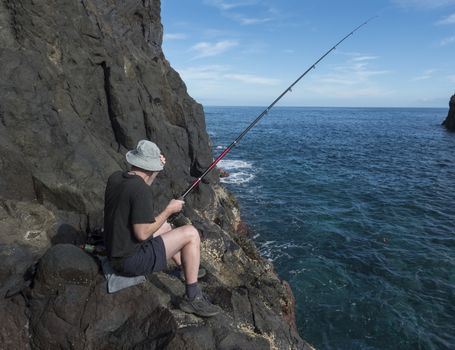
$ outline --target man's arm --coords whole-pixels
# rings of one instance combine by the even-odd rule
[[[184,201],[172,199],[167,206],[159,215],[155,217],[155,222],[151,223],[139,224],[134,224],[133,226],[135,237],[140,241],[144,241],[150,238],[166,221],[172,214],[180,212],[183,209]]]

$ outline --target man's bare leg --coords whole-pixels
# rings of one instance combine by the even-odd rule
[[[165,222],[153,235],[153,237],[156,237],[162,235],[162,234],[170,231],[173,230],[172,226],[167,222]],[[182,265],[181,256],[180,251],[176,253],[172,258],[177,265],[180,266]]]
[[[173,258],[180,252],[180,258],[184,269],[186,284],[196,283],[200,264],[200,239],[198,231],[191,225],[185,225],[160,234],[163,240],[165,246],[167,259]]]
[[[180,305],[180,309],[185,312],[195,314],[204,317],[210,317],[220,313],[220,308],[210,303],[204,296],[198,285],[198,273],[200,261],[200,239],[198,231],[191,225],[185,225],[161,234],[166,250],[166,254],[167,258],[173,257],[180,251],[184,269],[186,286],[186,298],[182,299]]]

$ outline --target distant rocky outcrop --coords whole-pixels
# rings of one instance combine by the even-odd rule
[[[146,283],[112,294],[106,293],[106,281],[100,273],[98,260],[76,247],[85,241],[87,232],[101,225],[105,182],[112,171],[126,168],[124,154],[143,138],[151,139],[159,145],[167,160],[165,172],[152,187],[158,210],[172,197],[181,193],[213,160],[202,107],[190,97],[178,73],[171,68],[161,49],[163,31],[160,19],[160,2],[156,0],[54,0],[42,1],[20,0],[0,0],[0,265],[0,349],[306,349],[295,327],[294,301],[288,284],[277,277],[271,264],[259,256],[243,225],[239,231],[240,215],[235,199],[219,185],[219,171],[214,172],[187,199],[185,213],[199,230],[202,238],[202,263],[209,273],[201,282],[209,297],[225,311],[209,320],[181,313],[175,304],[185,288],[179,279],[162,273],[156,274]]]
[[[442,124],[443,125],[449,130],[451,131],[455,131],[455,93],[451,98],[449,104],[449,110],[448,114],[446,118]]]

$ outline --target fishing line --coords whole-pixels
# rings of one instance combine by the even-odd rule
[[[317,64],[321,61],[334,50],[339,45],[358,30],[367,24],[371,21],[378,16],[374,16],[369,19],[358,26],[341,39],[318,59],[288,87],[260,114],[256,118],[230,145],[225,148],[222,152],[209,166],[202,174],[202,175],[193,182],[183,193],[179,198],[179,199],[183,200],[190,192],[196,188],[205,176],[212,171],[219,161],[223,159],[252,128],[265,116],[282,97],[292,90],[293,87],[309,72],[313,69],[315,69]]]

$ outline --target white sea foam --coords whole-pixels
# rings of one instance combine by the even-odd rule
[[[253,167],[252,163],[240,160],[222,160],[218,163],[219,167],[228,172],[229,176],[221,179],[221,183],[232,184],[241,184],[246,183],[250,181],[255,177],[254,172],[252,168]]]
[[[252,163],[240,160],[220,160],[219,164],[218,162],[220,168],[227,170],[235,170],[239,169],[252,168]]]
[[[275,248],[273,247],[276,246],[276,241],[272,240],[274,241],[267,241],[259,243],[258,248],[259,251],[261,255],[269,260],[272,260],[272,256],[273,256],[272,252]]]
[[[243,172],[237,172],[235,173],[230,173],[228,177],[221,178],[220,180],[222,183],[233,184],[241,184],[246,183],[250,181],[255,177],[254,174]]]

